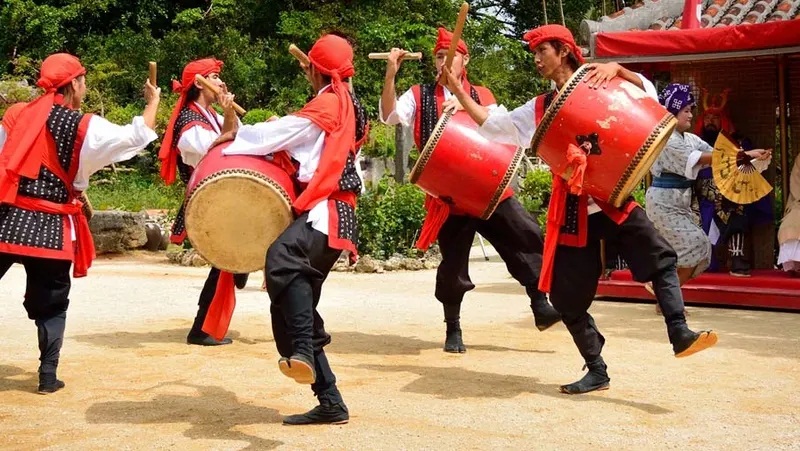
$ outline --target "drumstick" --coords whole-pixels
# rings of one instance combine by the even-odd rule
[[[220,91],[218,87],[210,83],[206,78],[199,74],[196,74],[195,78],[197,82],[201,83],[205,88],[209,89],[216,94],[220,96]],[[238,114],[243,116],[247,112],[243,108],[234,102],[233,106],[235,110]]]
[[[421,60],[423,56],[421,52],[410,52],[403,55],[402,60]],[[379,53],[369,53],[368,56],[369,59],[378,60],[387,60],[390,54],[391,53],[385,52]]]
[[[468,3],[464,2],[461,6],[457,19],[451,43],[449,47],[444,65],[449,71],[451,68],[458,44],[461,37],[469,8]]]
[[[150,62],[149,63],[149,79],[150,83],[154,86],[157,86],[157,63],[152,61]]]
[[[306,54],[294,44],[289,44],[289,51],[304,67],[308,67],[310,64],[310,60]]]

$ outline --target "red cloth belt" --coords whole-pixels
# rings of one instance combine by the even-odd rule
[[[19,195],[16,199],[13,205],[28,210],[41,212],[49,214],[66,215],[72,217],[76,235],[76,242],[74,245],[74,258],[73,277],[78,278],[86,276],[88,269],[91,265],[93,260],[96,256],[95,252],[95,248],[88,221],[86,217],[82,212],[83,203],[76,199],[72,199],[71,203],[63,204],[48,201],[41,199],[33,198]]]
[[[573,170],[568,182],[558,175],[554,175],[552,184],[553,188],[548,210],[543,259],[543,264],[540,276],[539,289],[544,292],[549,293],[551,289],[555,254],[559,241],[561,228],[565,225],[567,194],[580,195],[582,191],[583,179],[587,163],[586,154],[582,149],[570,143],[567,150],[567,161]]]

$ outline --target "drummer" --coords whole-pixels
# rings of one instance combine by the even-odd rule
[[[367,135],[368,125],[362,106],[350,92],[345,80],[354,75],[352,48],[346,39],[329,33],[317,40],[308,55],[311,65],[303,68],[317,95],[298,112],[266,122],[241,127],[236,133],[233,143],[222,152],[226,155],[273,155],[276,162],[288,158],[295,169],[292,175],[304,189],[292,205],[297,218],[268,249],[266,257],[267,289],[271,302],[270,309],[274,339],[280,355],[279,368],[283,374],[299,383],[310,385],[320,404],[308,412],[284,417],[284,424],[293,425],[321,424],[341,424],[349,422],[349,412],[336,385],[336,379],[323,348],[332,340],[317,309],[323,284],[343,250],[350,251],[351,261],[356,258],[357,228],[355,210],[357,196],[361,193],[362,183],[355,166],[357,151]]]
[[[428,211],[417,246],[426,250],[438,237],[442,260],[437,271],[435,296],[443,306],[446,327],[445,352],[462,353],[466,351],[460,325],[461,306],[465,293],[475,288],[468,273],[469,257],[476,231],[486,238],[496,249],[514,278],[526,289],[537,328],[542,331],[559,322],[561,316],[548,302],[545,294],[538,289],[543,250],[542,233],[536,221],[522,206],[516,198],[510,197],[501,202],[488,221],[472,217],[454,208],[445,219],[435,213],[444,206],[439,199],[427,195],[425,205]],[[382,122],[391,125],[413,126],[416,146],[422,150],[443,111],[461,109],[458,99],[454,97],[449,89],[435,82],[423,85],[414,85],[401,96],[396,98],[395,78],[406,50],[393,48],[388,58],[384,87],[379,108]],[[467,78],[466,67],[470,58],[468,46],[460,39],[452,65],[453,73],[463,91],[477,104],[493,109],[496,102],[490,90],[484,87],[471,85]],[[452,33],[440,27],[434,51],[438,79],[452,40]],[[443,222],[436,222],[438,216]]]
[[[550,293],[553,304],[560,313],[590,371],[579,381],[561,386],[562,393],[575,394],[607,389],[610,381],[601,352],[605,340],[588,311],[595,295],[600,273],[600,239],[608,240],[618,248],[637,281],[652,283],[667,326],[668,335],[676,357],[684,357],[714,345],[718,338],[712,331],[694,332],[688,328],[684,314],[684,305],[676,270],[677,254],[657,232],[641,207],[629,199],[620,209],[581,193],[580,179],[574,177],[568,182],[557,176],[553,176],[553,190],[548,211],[544,261],[540,289]],[[507,142],[528,148],[537,126],[555,95],[556,90],[539,96],[511,112],[502,106],[490,110],[475,103],[455,75],[447,73],[447,84],[474,120],[481,125],[481,133],[488,138]],[[569,29],[559,25],[546,25],[527,32],[524,37],[533,53],[538,72],[561,89],[584,61]],[[623,78],[655,98],[657,94],[653,85],[641,75],[628,71],[616,63],[590,64],[591,69],[585,78],[591,88],[602,89],[615,77]],[[571,157],[586,160],[583,150],[577,150]],[[565,151],[581,149],[571,143],[565,143]]]
[[[168,124],[159,155],[162,162],[161,175],[167,185],[175,181],[176,168],[182,180],[186,185],[194,168],[211,148],[218,143],[220,135],[224,132],[236,131],[240,124],[233,106],[233,95],[227,92],[226,85],[219,76],[224,62],[211,58],[192,61],[183,70],[181,82],[173,81],[173,91],[180,93],[180,97],[174,108]],[[226,345],[233,342],[230,338],[216,339],[201,330],[217,287],[220,270],[212,267],[199,297],[197,315],[187,337],[187,344],[206,346]],[[185,203],[180,209],[173,225],[171,242],[182,245],[186,237],[184,218]],[[218,97],[214,92],[203,87],[194,77],[199,74],[207,78],[210,82],[221,89],[222,95]],[[248,274],[238,274],[234,276],[237,288],[242,288],[246,285]],[[216,102],[224,109],[224,116],[219,115],[211,106]]]

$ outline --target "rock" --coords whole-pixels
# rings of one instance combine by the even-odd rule
[[[345,255],[342,255],[333,266],[332,271],[341,272],[350,272],[354,270],[354,266],[349,264],[349,256]]]
[[[158,249],[160,251],[167,250],[168,247],[170,243],[170,234],[167,230],[162,230],[161,239]]]
[[[411,270],[415,270],[413,271],[425,269],[424,263],[420,260],[415,258],[402,258],[401,265],[402,269]]]
[[[147,241],[145,245],[145,249],[149,251],[154,252],[159,250],[162,244],[163,233],[161,229],[157,223],[147,222],[145,226]]]
[[[166,255],[168,260],[172,263],[181,264],[182,258],[186,251],[182,248],[177,246],[167,247]]]
[[[387,271],[397,271],[402,269],[402,263],[403,257],[398,254],[396,254],[384,262],[383,269]]]
[[[358,261],[355,266],[355,271],[361,273],[374,273],[378,272],[379,268],[382,269],[382,266],[379,260],[374,259],[369,256],[362,256]]]
[[[94,239],[97,255],[108,253],[121,253],[128,250],[137,249],[145,245],[148,241],[145,225],[146,215],[142,213],[133,213],[114,210],[110,211],[96,211],[90,222],[90,229]]]
[[[442,260],[438,259],[424,259],[423,263],[424,269],[437,269]]]
[[[195,253],[197,252],[193,253],[190,260],[190,264],[189,266],[197,267],[201,267],[208,266],[208,262],[201,256],[197,253]]]

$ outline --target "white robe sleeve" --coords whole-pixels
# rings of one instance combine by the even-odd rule
[[[685,137],[688,145],[693,149],[687,159],[684,176],[691,180],[695,180],[699,173],[699,171],[710,165],[699,164],[699,160],[704,153],[708,153],[713,151],[713,148],[696,135],[686,132]]]
[[[411,89],[409,89],[395,101],[395,110],[390,112],[386,120],[383,121],[384,113],[382,101],[379,101],[379,117],[384,124],[391,125],[401,124],[407,127],[412,126],[414,121],[417,107],[413,93]]]
[[[486,121],[478,128],[479,133],[487,139],[492,141],[515,145],[524,148],[529,148],[531,140],[536,130],[535,121],[535,102],[535,98],[510,112],[502,105],[493,108],[489,107],[489,115]]]
[[[235,139],[232,144],[222,151],[224,155],[251,155],[266,156],[279,151],[285,150],[296,160],[301,164],[298,173],[298,180],[302,182],[308,182],[316,170],[324,144],[325,135],[324,131],[310,120],[299,116],[288,115],[274,121],[260,123],[252,125],[245,125],[239,128]]]
[[[639,73],[635,73],[640,79],[643,85],[645,91],[649,96],[657,101],[658,99],[658,93],[653,83],[641,74]]]
[[[158,137],[156,133],[146,125],[142,116],[135,117],[131,124],[122,126],[114,124],[99,116],[92,116],[89,122],[85,138],[80,153],[78,169],[73,185],[76,190],[83,191],[87,188],[90,176],[102,168],[110,164],[128,160],[135,156]]]
[[[178,142],[178,146],[183,162],[191,167],[195,167],[206,154],[215,140],[219,137],[218,133],[212,130],[209,130],[199,125],[196,125],[182,133]]]

